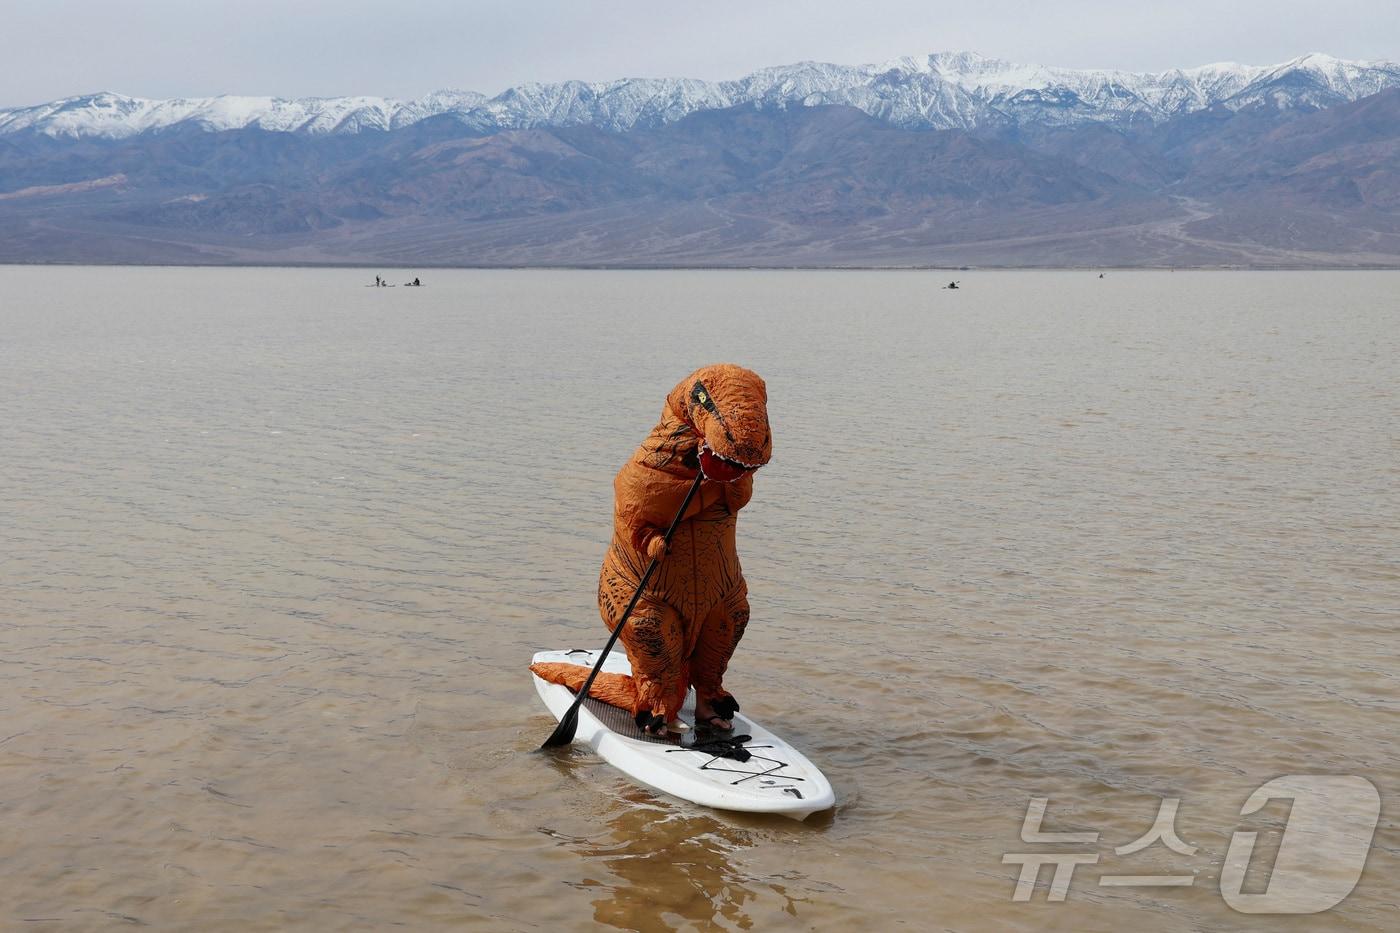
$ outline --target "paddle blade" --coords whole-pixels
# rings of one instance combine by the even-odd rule
[[[542,744],[541,748],[553,748],[565,746],[572,742],[576,733],[578,721],[578,707],[574,704],[561,719],[553,733]]]

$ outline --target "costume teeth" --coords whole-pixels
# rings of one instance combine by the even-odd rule
[[[753,470],[758,469],[760,465],[747,463],[736,458],[730,457],[720,454],[706,442],[702,441],[701,446],[702,450],[708,452],[713,455],[724,461],[738,466],[748,470]]]

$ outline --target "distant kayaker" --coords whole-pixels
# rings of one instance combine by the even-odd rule
[[[379,275],[376,275],[375,280],[376,278],[375,285],[377,287],[381,286],[381,279]]]
[[[421,282],[417,276],[413,281],[413,285],[416,286],[421,286]]]

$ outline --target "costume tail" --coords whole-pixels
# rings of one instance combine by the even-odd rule
[[[589,690],[589,696],[632,713],[638,710],[638,692],[633,678],[624,674],[600,672]],[[530,665],[530,670],[545,681],[563,685],[577,693],[582,687],[592,668],[574,664],[558,662],[538,662]]]

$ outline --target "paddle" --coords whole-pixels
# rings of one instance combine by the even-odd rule
[[[573,741],[577,728],[579,708],[588,696],[589,689],[600,671],[606,658],[612,649],[660,560],[652,558],[632,598],[598,658],[593,669],[576,696],[574,701],[549,738],[542,744],[541,748],[552,748],[567,745]],[[668,548],[674,534],[700,485],[704,478],[704,472],[697,470],[697,475],[664,537],[664,545]]]

